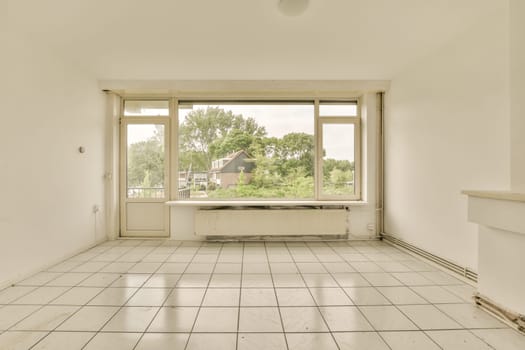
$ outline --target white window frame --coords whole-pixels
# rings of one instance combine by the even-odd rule
[[[258,101],[262,103],[269,102],[283,102],[296,101],[313,102],[314,108],[314,200],[309,200],[288,198],[278,199],[249,199],[258,202],[277,202],[281,201],[302,203],[303,202],[322,202],[326,201],[349,202],[362,201],[361,190],[362,186],[361,141],[361,116],[362,102],[360,98],[352,96],[347,99],[337,98],[315,98],[309,97],[297,98],[270,98],[266,97],[230,98],[224,96],[211,98],[204,96],[194,97],[190,96],[162,97],[140,97],[134,96],[130,98],[122,98],[122,107],[127,100],[169,100],[169,117],[148,117],[124,116],[124,108],[122,108],[122,118],[137,120],[144,119],[151,121],[157,118],[170,121],[166,130],[170,149],[166,151],[171,155],[168,162],[168,180],[166,184],[168,188],[167,197],[173,201],[197,201],[193,199],[178,199],[178,159],[179,155],[178,138],[179,122],[178,118],[179,100],[185,101],[226,103],[231,102],[251,102]],[[347,195],[331,196],[322,194],[323,175],[322,162],[322,125],[327,124],[343,124],[354,124],[354,189],[354,195]],[[319,103],[332,102],[357,102],[357,116],[337,116],[333,117],[327,116],[319,117]],[[243,197],[220,200],[226,204],[244,201]],[[198,201],[207,201],[200,198]],[[218,201],[214,199],[209,202]]]
[[[318,200],[347,200],[354,201],[361,200],[361,120],[360,113],[361,105],[359,100],[355,101],[340,101],[341,103],[348,102],[357,102],[357,116],[319,116],[319,104],[316,109],[317,123],[317,136],[316,134],[317,148],[318,152],[316,151],[317,164],[316,191],[317,189],[316,198]],[[354,186],[354,194],[349,196],[347,195],[331,195],[323,194],[322,191],[324,178],[323,169],[323,132],[322,134],[323,126],[329,124],[349,124],[354,125],[354,176],[353,180]],[[327,102],[333,103],[335,101],[329,101],[324,100],[317,102],[320,104]]]

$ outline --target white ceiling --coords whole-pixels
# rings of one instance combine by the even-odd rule
[[[277,11],[277,0],[13,0],[8,0],[9,29],[49,47],[61,55],[93,72],[97,79],[389,79],[397,72],[445,44],[475,22],[486,19],[494,9],[500,7],[504,0],[311,0],[307,12],[299,17],[285,17]]]

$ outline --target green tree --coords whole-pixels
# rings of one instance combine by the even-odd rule
[[[145,141],[142,141],[131,144],[128,149],[128,174],[127,178],[129,187],[162,187],[164,184],[164,144],[163,140],[164,136],[164,129],[158,128],[153,136]]]
[[[232,152],[242,149],[249,151],[252,144],[266,135],[266,131],[264,127],[258,125],[254,118],[235,115],[230,111],[226,111],[220,108],[214,107],[210,107],[205,110],[201,109],[195,110],[189,113],[179,128],[180,162],[181,169],[188,169],[191,161],[193,170],[198,171],[208,171],[211,167],[212,160],[223,157]]]

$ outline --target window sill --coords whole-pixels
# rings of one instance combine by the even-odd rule
[[[318,206],[364,206],[368,204],[368,202],[362,201],[340,200],[308,200],[304,201],[298,200],[293,201],[287,200],[224,200],[175,200],[166,202],[166,205],[170,206],[189,207],[199,207],[220,206],[243,207],[241,206],[265,207],[272,206],[279,207]]]

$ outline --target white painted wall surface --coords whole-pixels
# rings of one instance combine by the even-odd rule
[[[105,238],[104,227],[104,132],[105,128],[103,95],[98,91],[96,79],[84,73],[57,57],[47,48],[21,38],[16,33],[10,32],[2,52],[7,70],[4,78],[9,89],[2,105],[2,124],[0,128],[0,183],[2,187],[0,203],[0,286],[25,276],[93,244]],[[93,213],[93,205],[101,206],[98,214]],[[85,147],[86,152],[81,155],[78,151],[79,146]]]
[[[477,189],[504,190],[510,187],[509,98],[509,85],[508,4],[502,1],[499,10],[417,64],[393,78],[387,104],[385,156],[385,231],[430,252],[476,270],[477,266],[477,226],[467,222],[467,198],[459,192],[464,189]]]
[[[511,164],[511,168],[512,190],[525,192],[525,1],[521,0],[510,0],[510,50],[511,54],[510,65],[511,93]]]

